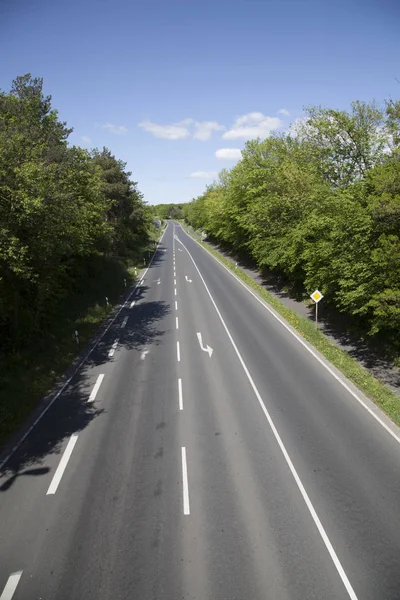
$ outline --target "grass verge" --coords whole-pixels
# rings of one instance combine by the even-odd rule
[[[98,328],[110,314],[113,308],[119,301],[126,288],[130,286],[139,272],[148,262],[154,251],[155,243],[163,231],[152,232],[147,244],[128,257],[114,258],[96,257],[86,264],[77,278],[75,287],[59,305],[55,314],[48,324],[47,331],[13,354],[0,355],[0,453],[10,434],[15,433],[31,412],[54,386],[60,376],[69,368],[80,352],[89,342]],[[76,329],[79,333],[79,347],[74,334]]]
[[[196,240],[200,244],[211,254],[242,280],[247,286],[251,288],[291,325],[303,338],[309,342],[328,360],[336,367],[368,397],[376,404],[391,418],[393,422],[400,426],[400,398],[385,385],[368,372],[359,362],[352,358],[349,354],[332,343],[320,330],[316,329],[315,324],[285,306],[271,294],[244,272],[240,267],[236,267],[232,262],[206,243]],[[185,228],[189,235],[193,235],[185,223]]]

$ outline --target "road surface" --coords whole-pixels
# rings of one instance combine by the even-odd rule
[[[358,400],[266,307],[176,224],[169,223],[147,272],[89,358],[2,469],[0,483],[0,600],[179,600],[340,600],[400,600],[400,432],[376,411]]]

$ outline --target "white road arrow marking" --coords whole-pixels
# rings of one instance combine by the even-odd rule
[[[187,282],[192,283],[192,280],[187,277],[189,276],[185,275],[185,278]]]
[[[182,249],[180,248],[178,248],[178,251],[182,252]]]
[[[199,332],[197,332],[197,335],[199,343],[201,348],[204,352],[208,352],[210,359],[214,350],[208,345],[205,347],[203,345],[202,338],[202,334]]]

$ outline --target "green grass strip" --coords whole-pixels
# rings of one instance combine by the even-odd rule
[[[251,288],[291,325],[303,338],[309,342],[331,363],[336,367],[368,397],[386,413],[396,424],[400,426],[400,398],[390,388],[370,374],[358,361],[354,359],[345,351],[339,348],[325,336],[321,330],[317,329],[314,323],[298,314],[284,305],[240,268],[235,266],[232,262],[206,243],[196,240],[200,244],[243,281],[247,286]],[[185,225],[188,234],[195,239],[189,228]]]

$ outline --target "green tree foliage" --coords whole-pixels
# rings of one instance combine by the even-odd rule
[[[158,204],[150,207],[153,217],[161,220],[172,219],[182,219],[182,212],[183,204],[175,204],[171,203],[167,204]]]
[[[124,254],[127,249],[134,249],[136,245],[140,245],[147,237],[151,214],[149,209],[144,205],[142,194],[138,191],[136,182],[130,181],[131,172],[125,171],[126,163],[115,158],[106,147],[101,151],[94,149],[91,154],[93,161],[101,170],[101,190],[108,207],[107,214],[107,220],[112,232],[112,242],[111,249],[113,253]]]
[[[220,174],[220,181],[206,189],[205,193],[183,207],[183,216],[195,229],[204,229],[215,239],[250,255],[261,268],[266,267],[285,277],[294,287],[310,294],[317,286],[325,295],[324,303],[330,304],[368,327],[371,336],[380,335],[395,345],[400,345],[400,102],[389,102],[383,112],[373,104],[354,102],[350,112],[319,108],[309,109],[307,119],[289,133],[247,143],[240,162],[233,168]]]
[[[123,254],[146,236],[150,215],[135,184],[130,181],[124,163],[115,159],[108,150],[89,152],[78,147],[68,145],[68,137],[72,130],[59,120],[57,111],[51,108],[51,96],[43,96],[43,80],[26,75],[14,80],[10,92],[0,92],[0,336],[2,349],[15,349],[45,326],[58,304],[73,283],[77,265],[102,252]]]

